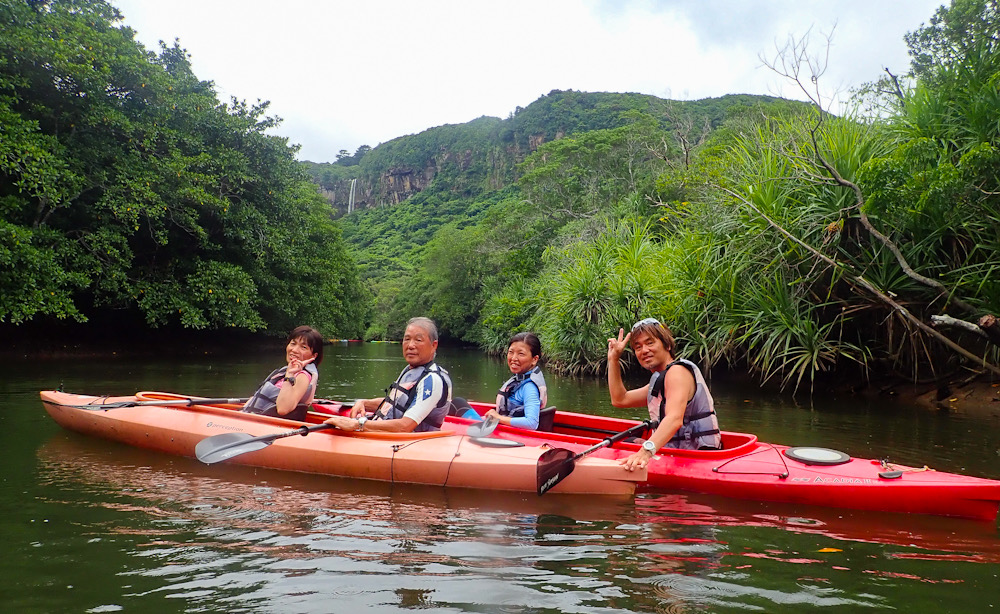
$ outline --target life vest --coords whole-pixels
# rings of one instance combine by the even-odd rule
[[[647,405],[651,419],[662,421],[665,416],[665,400],[664,385],[666,371],[678,364],[688,369],[696,381],[696,390],[691,400],[686,404],[682,426],[663,447],[696,450],[702,448],[712,448],[717,449],[721,447],[721,437],[713,400],[701,372],[695,364],[685,359],[678,359],[666,366],[664,370],[652,373],[647,394]]]
[[[496,410],[500,415],[514,417],[524,417],[524,405],[511,405],[511,399],[516,391],[529,383],[533,383],[539,391],[540,409],[547,406],[547,389],[544,377],[539,367],[535,366],[527,372],[515,375],[508,379],[501,387],[496,399]]]
[[[451,381],[448,372],[433,362],[417,367],[406,367],[397,379],[386,391],[386,395],[375,414],[374,419],[398,419],[403,417],[406,411],[418,401],[416,391],[420,389],[422,381],[432,375],[438,375],[443,384],[442,396],[435,407],[431,411],[415,428],[413,432],[435,431],[440,429],[448,412],[451,401]]]
[[[287,370],[287,366],[280,367],[270,374],[244,406],[241,411],[249,413],[279,417],[292,420],[304,421],[314,395],[318,378],[318,369],[311,363],[306,365],[304,369],[310,376],[310,388],[302,398],[301,402],[290,412],[284,416],[280,416],[277,411],[277,398],[281,389],[277,384],[282,381]]]

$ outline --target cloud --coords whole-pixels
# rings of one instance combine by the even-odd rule
[[[275,131],[302,145],[299,158],[331,162],[341,148],[353,152],[361,143],[370,145],[446,123],[462,123],[483,115],[503,117],[554,89],[592,91],[638,92],[680,99],[696,99],[733,93],[775,94],[801,98],[801,94],[761,66],[759,55],[812,28],[815,43],[836,24],[826,85],[846,89],[878,77],[884,65],[904,73],[908,63],[902,36],[930,18],[937,3],[929,0],[841,0],[837,2],[689,0],[510,0],[503,2],[372,0],[364,2],[318,2],[276,3],[259,0],[174,0],[170,3],[112,0],[149,49],[177,37],[190,54],[197,77],[214,81],[222,99],[271,100],[270,112],[286,120]]]

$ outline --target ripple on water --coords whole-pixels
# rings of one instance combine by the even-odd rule
[[[783,591],[718,579],[676,574],[664,574],[636,581],[641,584],[648,584],[669,612],[690,611],[691,606],[720,607],[725,606],[769,611],[768,604],[784,606],[807,606],[819,608],[840,606],[872,608],[881,608],[886,604],[877,597],[847,596],[841,591],[827,587],[804,586],[796,585],[796,590]]]
[[[929,561],[943,565],[977,560],[967,555],[997,542],[994,530],[971,534],[966,524],[879,517],[770,506],[689,495],[643,495],[628,504],[462,492],[384,485],[225,466],[202,467],[199,463],[118,449],[109,454],[102,443],[96,450],[48,447],[40,451],[39,479],[46,484],[44,518],[54,509],[74,523],[67,540],[78,539],[92,547],[119,550],[115,576],[127,576],[136,589],[122,589],[134,604],[149,596],[167,597],[191,611],[268,612],[330,612],[331,597],[347,609],[554,612],[712,611],[724,608],[768,611],[845,605],[847,609],[896,607],[901,602],[894,591],[879,589],[889,581],[914,583],[925,560],[913,560],[911,541],[963,548]],[[94,602],[108,608],[117,601],[110,597]],[[863,572],[878,564],[879,574]],[[832,542],[838,549],[819,552]]]

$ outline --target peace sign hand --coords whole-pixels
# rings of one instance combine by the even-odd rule
[[[304,360],[300,360],[294,357],[289,360],[289,363],[286,372],[286,376],[292,376],[302,371],[304,367],[315,360],[315,357]]]
[[[620,329],[617,338],[608,338],[608,352],[607,356],[609,364],[618,361],[623,353],[627,349],[629,340],[631,336],[631,332],[625,334],[624,329]]]

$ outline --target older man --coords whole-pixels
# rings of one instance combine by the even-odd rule
[[[439,431],[451,403],[452,384],[448,372],[434,362],[438,341],[437,328],[432,320],[422,317],[409,319],[402,342],[403,355],[408,365],[390,387],[385,397],[358,400],[351,409],[350,417],[340,416],[330,417],[326,422],[344,430],[395,432]]]

